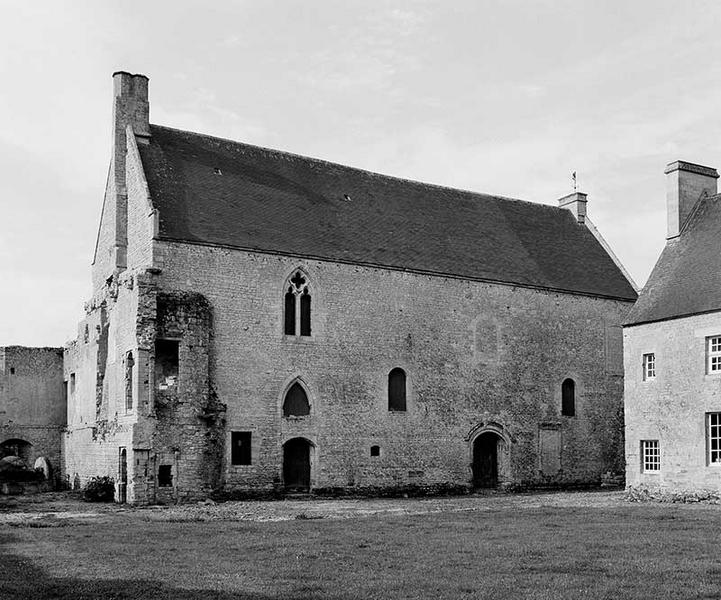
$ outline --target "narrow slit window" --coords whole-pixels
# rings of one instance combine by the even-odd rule
[[[311,296],[307,288],[306,288],[300,298],[300,336],[311,336]]]
[[[296,297],[291,287],[285,295],[285,300],[284,331],[286,335],[295,335],[296,325],[295,315],[296,305]]]
[[[388,411],[401,412],[406,411],[406,375],[402,368],[396,368],[391,370],[388,376]]]
[[[125,409],[128,411],[133,409],[133,372],[135,363],[132,352],[128,352],[126,357],[125,366]]]
[[[573,379],[568,378],[562,382],[562,416],[575,416],[575,383]]]

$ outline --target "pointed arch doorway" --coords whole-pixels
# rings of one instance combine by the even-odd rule
[[[310,490],[311,476],[311,458],[312,446],[311,442],[304,438],[294,438],[287,441],[283,446],[283,481],[285,489],[289,491],[306,492]]]

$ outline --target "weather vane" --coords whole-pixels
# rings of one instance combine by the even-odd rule
[[[572,179],[574,193],[577,189],[577,176],[576,171],[573,171],[571,177]]]

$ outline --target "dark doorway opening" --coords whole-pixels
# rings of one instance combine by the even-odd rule
[[[286,442],[283,448],[283,479],[285,488],[292,491],[307,492],[310,488],[310,480],[311,468],[310,461],[311,445],[308,440],[301,438],[295,438]]]
[[[119,448],[119,462],[118,485],[118,503],[127,503],[127,453],[126,448]]]
[[[498,435],[492,432],[485,432],[477,437],[474,442],[473,449],[473,485],[477,488],[490,488],[497,487],[498,483],[498,447],[500,439]]]

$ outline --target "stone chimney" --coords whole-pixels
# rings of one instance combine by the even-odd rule
[[[585,224],[587,200],[587,194],[578,192],[574,192],[559,199],[558,202],[559,207],[566,208],[572,212],[579,224]]]
[[[716,169],[682,161],[676,161],[667,165],[664,172],[667,177],[667,239],[677,238],[699,199],[705,196],[715,195],[717,191],[717,180],[719,176]]]
[[[113,122],[116,132],[120,129],[124,133],[128,125],[131,126],[139,143],[147,143],[150,137],[149,118],[148,83],[148,78],[140,74],[132,74],[122,71],[113,73],[114,93]]]

